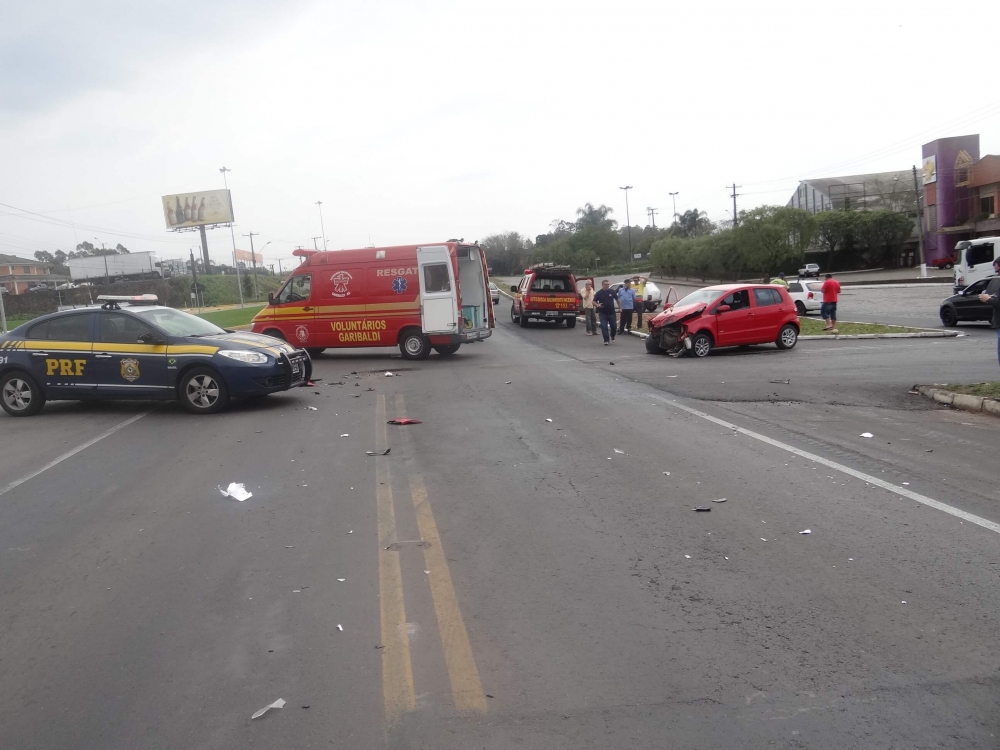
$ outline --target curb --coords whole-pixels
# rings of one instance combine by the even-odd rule
[[[1000,400],[985,397],[956,393],[939,386],[916,385],[910,390],[938,403],[969,412],[986,414],[1000,418]]]

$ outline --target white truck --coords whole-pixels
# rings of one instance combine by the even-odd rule
[[[162,277],[163,273],[159,262],[152,252],[137,252],[124,254],[89,256],[67,260],[71,279],[75,282],[90,281],[101,283],[107,280],[138,280],[154,277]]]

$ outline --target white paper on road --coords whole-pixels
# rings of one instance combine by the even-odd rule
[[[347,437],[350,435],[346,433],[343,434],[341,434],[340,437]]]
[[[226,490],[223,490],[220,485],[218,488],[224,497],[232,497],[241,502],[253,496],[251,492],[246,491],[244,483],[236,483],[234,482],[229,485]]]
[[[307,406],[306,409],[309,410],[316,411],[318,410],[317,407],[309,406]]]
[[[625,452],[616,448],[615,447],[614,452],[617,454],[624,454]]]
[[[385,373],[385,377],[393,377],[395,376],[394,373],[386,371],[388,372]]]
[[[811,530],[809,529],[808,529],[798,532],[802,535],[807,535],[811,534]]]
[[[337,624],[337,629],[342,632],[344,630],[342,625],[341,624]]]
[[[546,418],[546,420],[544,421],[551,423],[553,420],[550,418]]]
[[[261,717],[271,709],[281,709],[285,704],[285,699],[279,699],[277,700],[254,713],[251,717],[252,720]]]
[[[717,503],[722,503],[727,501],[727,498],[721,498],[719,499],[711,501]]]
[[[869,432],[865,432],[860,435],[860,437],[867,438],[871,438],[875,436],[871,433]]]

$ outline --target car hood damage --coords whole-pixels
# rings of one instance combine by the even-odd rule
[[[662,351],[675,356],[679,356],[684,353],[684,322],[691,320],[700,316],[708,306],[704,303],[695,303],[664,311],[655,317],[651,323],[649,334],[646,340],[646,351],[653,353]]]
[[[706,303],[700,302],[673,308],[665,310],[652,319],[651,326],[654,328],[664,326],[679,324],[699,316],[707,307]]]

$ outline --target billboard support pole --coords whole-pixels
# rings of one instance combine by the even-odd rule
[[[233,259],[237,277],[237,284],[239,292],[241,310],[244,307],[244,301],[238,261],[236,257],[236,251],[235,236],[233,226],[233,222],[230,222],[231,235],[233,251]],[[228,183],[226,173],[230,170],[224,166],[219,171],[223,174],[225,187],[228,193]],[[234,218],[231,195],[229,192],[230,208],[230,217]]]
[[[3,299],[3,291],[0,291],[0,333],[7,334],[7,323]],[[0,287],[0,289],[4,289],[4,287]]]
[[[207,244],[207,238],[204,224],[199,227],[201,240],[203,261],[204,263],[203,271],[206,275],[210,275],[210,263]]]

